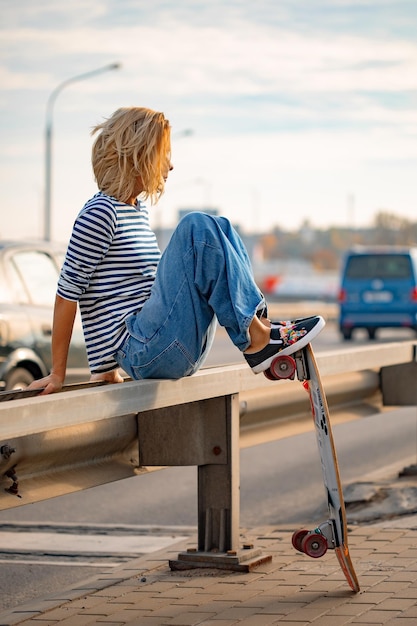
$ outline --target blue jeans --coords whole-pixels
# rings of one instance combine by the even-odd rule
[[[232,341],[239,350],[244,351],[250,344],[248,329],[257,311],[265,305],[263,296],[254,281],[248,255],[240,238],[227,219],[194,212],[184,217],[178,225],[160,261],[151,294],[142,309],[125,320],[130,336],[115,356],[119,364],[133,379],[161,378],[176,379],[195,373],[203,363],[213,342],[217,318],[220,325],[225,327]]]

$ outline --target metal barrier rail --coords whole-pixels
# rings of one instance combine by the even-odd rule
[[[199,474],[199,551],[236,551],[239,533],[238,512],[239,430],[260,428],[267,422],[309,413],[308,400],[302,386],[292,381],[271,382],[263,376],[254,376],[247,366],[243,364],[203,369],[193,376],[176,381],[164,380],[131,381],[116,385],[73,386],[69,392],[10,401],[0,403],[0,511],[146,472],[150,466],[197,465]],[[396,399],[395,404],[416,403],[417,384],[416,341],[350,348],[337,352],[318,353],[317,358],[330,406],[342,405],[377,396],[379,403],[386,396]],[[398,402],[398,371],[401,367],[402,396]]]
[[[261,376],[254,376],[246,364],[203,369],[192,377],[176,381],[160,380],[130,381],[120,385],[74,385],[65,393],[22,399],[0,404],[0,447],[16,448],[16,453],[8,457],[7,450],[0,452],[0,475],[4,475],[11,468],[24,463],[19,473],[22,479],[26,475],[54,474],[60,465],[67,471],[73,464],[98,463],[101,458],[123,459],[132,456],[127,463],[134,468],[128,474],[136,473],[139,460],[130,448],[137,438],[136,415],[141,412],[176,406],[215,397],[239,394],[241,420],[241,428],[256,428],[256,424],[267,419],[277,420],[298,415],[308,410],[308,403],[301,386],[291,381],[272,382]],[[380,392],[380,368],[416,361],[417,341],[348,348],[342,352],[321,352],[316,355],[330,405],[352,404]],[[4,505],[5,496],[0,493],[0,510],[9,507]],[[120,476],[119,472],[114,468],[114,480]],[[24,503],[15,500],[12,507]],[[275,413],[267,418],[261,414],[268,413]],[[73,448],[73,456],[68,451],[69,447]],[[3,479],[3,485],[11,482]]]

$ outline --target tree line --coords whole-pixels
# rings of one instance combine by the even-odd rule
[[[375,216],[372,226],[364,228],[342,227],[333,226],[326,229],[315,229],[308,220],[304,222],[299,230],[289,232],[277,227],[270,233],[258,236],[258,245],[261,249],[264,260],[285,259],[304,259],[312,263],[317,270],[334,270],[339,268],[341,259],[345,251],[353,246],[358,245],[370,246],[377,245],[417,246],[417,223],[393,213],[381,211]]]

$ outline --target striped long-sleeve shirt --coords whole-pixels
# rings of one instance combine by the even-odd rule
[[[118,201],[100,192],[84,205],[76,219],[59,279],[57,293],[64,299],[79,302],[90,369],[94,372],[106,372],[118,367],[114,355],[127,336],[124,320],[130,314],[140,310],[150,294],[160,256],[156,238],[150,227],[148,210],[140,200],[135,207]]]

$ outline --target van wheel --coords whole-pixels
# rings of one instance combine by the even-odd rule
[[[376,328],[368,328],[367,330],[369,339],[372,340],[374,340],[376,335]]]
[[[352,329],[344,328],[340,330],[342,331],[341,332],[344,340],[351,340],[352,338]]]
[[[12,370],[6,378],[6,385],[5,390],[9,390],[24,389],[30,385],[34,381],[34,377],[27,369],[18,367]]]

